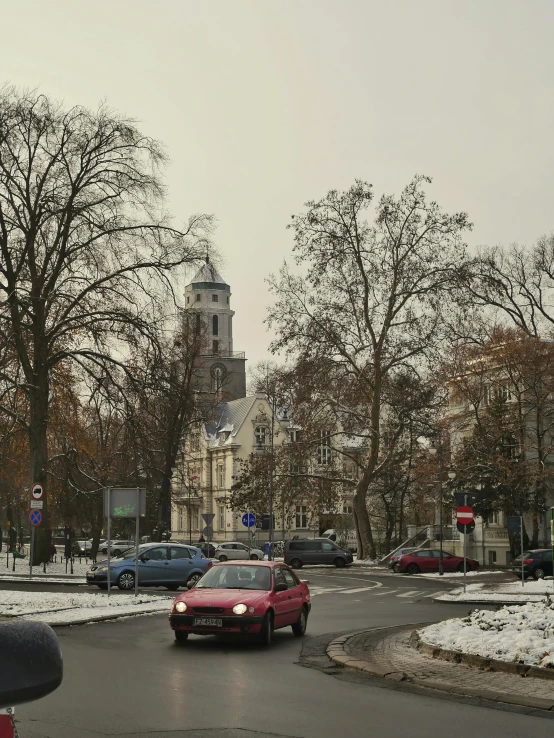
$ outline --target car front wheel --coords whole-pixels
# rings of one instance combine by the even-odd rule
[[[398,573],[399,571],[398,564],[394,563],[392,567],[392,571],[395,573]]]
[[[545,575],[545,570],[540,567],[538,567],[534,570],[533,575],[534,579],[537,580],[544,579]]]
[[[291,567],[294,569],[298,569],[302,568],[302,561],[296,558],[291,561]]]
[[[127,571],[120,574],[117,580],[117,585],[120,590],[130,590],[134,588],[135,584],[135,578],[133,573]]]
[[[118,557],[121,556],[121,551],[118,549],[117,548],[114,552],[114,557]]]
[[[272,613],[268,611],[264,617],[259,635],[262,645],[267,646],[271,645],[273,634],[274,626]]]
[[[250,557],[251,560],[259,560],[259,558],[257,554],[251,554]]]
[[[228,560],[228,559],[226,555],[220,555],[218,558],[220,562],[224,562]]]
[[[188,639],[189,635],[189,633],[185,631],[177,630],[174,631],[175,640],[180,643],[180,642],[184,642]]]
[[[198,582],[202,575],[198,573],[196,573],[191,575],[187,581],[187,586],[194,586]]]
[[[341,558],[342,557],[337,557],[334,562],[335,567],[340,568],[344,567],[346,564],[345,559]]]
[[[306,606],[303,606],[298,621],[292,625],[292,630],[294,635],[298,637],[302,636],[306,633],[308,614]]]

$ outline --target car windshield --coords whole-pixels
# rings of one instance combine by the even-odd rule
[[[119,558],[127,559],[134,558],[135,556],[136,551],[134,545],[133,547],[129,549],[119,556]]]
[[[196,587],[197,588],[230,589],[241,589],[262,590],[269,591],[271,588],[271,573],[269,568],[264,566],[244,566],[232,564],[225,566],[219,565],[212,568],[201,578]]]

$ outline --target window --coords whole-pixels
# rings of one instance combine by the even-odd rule
[[[225,370],[223,366],[216,365],[212,370],[212,391],[217,392],[220,390],[223,385],[225,373]]]
[[[201,301],[201,296],[200,294],[196,294],[196,300],[197,302]]]
[[[227,298],[227,304],[229,304],[230,300],[229,295]]]
[[[322,550],[325,551],[334,551],[338,550],[336,546],[329,542],[323,542],[322,545]]]
[[[307,528],[307,506],[296,506],[296,528]]]
[[[214,354],[217,354],[219,351],[219,341],[217,340],[213,340],[212,346],[212,350]]]
[[[178,511],[178,530],[183,532],[184,528],[184,511],[183,507],[180,507]]]
[[[274,571],[274,584],[276,585],[282,583],[286,583],[283,574],[282,570],[280,568],[276,568]]]
[[[199,434],[195,433],[190,437],[190,446],[191,452],[198,452],[200,448],[200,438]]]
[[[352,505],[346,504],[344,504],[343,507],[343,514],[351,514],[353,513],[353,509]]]
[[[168,547],[159,547],[157,548],[149,549],[144,552],[144,557],[150,560],[156,561],[163,560],[168,560]]]
[[[329,431],[323,430],[319,432],[319,442],[317,450],[317,463],[320,465],[328,465],[331,461],[331,435]]]
[[[225,507],[223,506],[218,506],[218,529],[220,530],[224,530],[225,528]]]
[[[187,296],[187,304],[191,303],[190,302],[190,296]]]
[[[217,303],[218,301],[218,295],[216,294],[212,294],[212,302]]]
[[[282,573],[285,580],[289,588],[292,588],[298,586],[298,581],[292,572],[287,569],[282,569]]]
[[[496,512],[493,512],[487,516],[486,522],[489,524],[498,525],[500,522],[500,513]]]
[[[219,320],[217,315],[213,315],[212,318],[212,333],[214,336],[218,336]]]
[[[220,489],[224,489],[225,487],[225,470],[224,465],[221,464],[217,466],[217,476],[218,488]]]
[[[255,439],[257,445],[265,445],[266,443],[267,431],[269,430],[263,426],[257,426],[255,429]]]
[[[192,559],[190,550],[184,547],[172,547],[170,550],[170,556],[171,560],[188,559]]]
[[[489,550],[489,564],[495,564],[497,559],[496,558],[496,551],[492,550]]]

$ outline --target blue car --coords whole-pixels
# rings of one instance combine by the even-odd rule
[[[181,586],[193,586],[211,566],[212,562],[204,557],[200,550],[195,547],[171,543],[147,543],[139,546],[138,569],[138,581],[140,587],[163,586],[170,590],[176,590]],[[122,590],[132,590],[135,586],[135,547],[110,561],[110,585],[116,585]],[[87,583],[107,590],[107,563],[103,562],[90,568],[86,575]]]

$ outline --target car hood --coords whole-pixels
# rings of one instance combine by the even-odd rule
[[[268,595],[269,591],[261,590],[235,589],[224,589],[194,588],[178,596],[174,602],[183,601],[189,606],[213,606],[227,608],[231,608],[238,603],[243,603],[247,605],[254,605]]]

